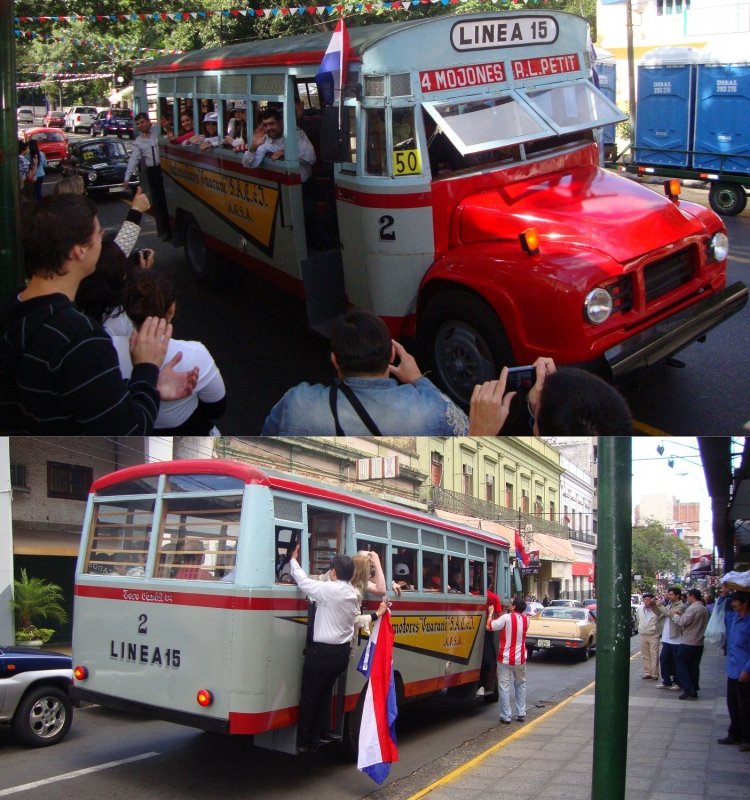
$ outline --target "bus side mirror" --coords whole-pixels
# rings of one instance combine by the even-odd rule
[[[343,108],[341,118],[341,129],[339,125],[339,107],[328,106],[323,109],[321,125],[320,146],[321,159],[325,162],[352,162],[352,155],[350,147],[349,116],[348,109]]]

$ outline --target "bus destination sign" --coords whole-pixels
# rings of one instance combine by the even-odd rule
[[[558,23],[553,17],[540,15],[530,16],[513,15],[512,19],[472,19],[458,22],[451,28],[451,43],[454,49],[460,52],[476,50],[483,50],[555,43],[558,35]]]

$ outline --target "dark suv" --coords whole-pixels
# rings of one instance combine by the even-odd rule
[[[99,113],[94,120],[91,127],[91,135],[95,136],[99,134],[106,135],[116,135],[121,138],[126,135],[131,139],[135,139],[134,124],[134,117],[132,109],[108,109]]]

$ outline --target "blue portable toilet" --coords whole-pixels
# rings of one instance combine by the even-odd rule
[[[692,124],[691,101],[694,90],[696,64],[700,59],[697,49],[684,47],[664,47],[650,51],[639,61],[637,83],[637,116],[634,161],[639,164],[679,168],[688,166]]]
[[[594,66],[598,80],[598,86],[600,90],[614,105],[616,102],[616,68],[615,59],[612,53],[598,46],[594,45],[595,59]],[[615,145],[615,124],[606,126],[602,130],[602,144],[605,146],[611,146]]]
[[[750,174],[750,57],[747,40],[725,40],[713,49],[707,47],[702,50],[705,63],[698,66],[696,91],[694,148],[693,165],[696,169]]]

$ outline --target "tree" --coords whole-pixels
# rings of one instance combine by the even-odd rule
[[[51,620],[58,623],[67,622],[68,616],[62,604],[64,598],[62,590],[59,586],[38,578],[29,578],[25,569],[21,569],[21,580],[14,581],[14,589],[11,607],[15,613],[17,631],[25,634],[16,639],[26,639],[33,638],[37,635],[44,640],[44,634],[48,638],[54,632],[47,629],[38,629],[34,623],[35,620]]]
[[[642,576],[641,583],[653,588],[657,573],[669,572],[678,575],[683,575],[689,561],[690,553],[689,548],[683,541],[665,530],[664,526],[650,519],[645,527],[637,527],[633,529],[632,546],[632,572]]]

